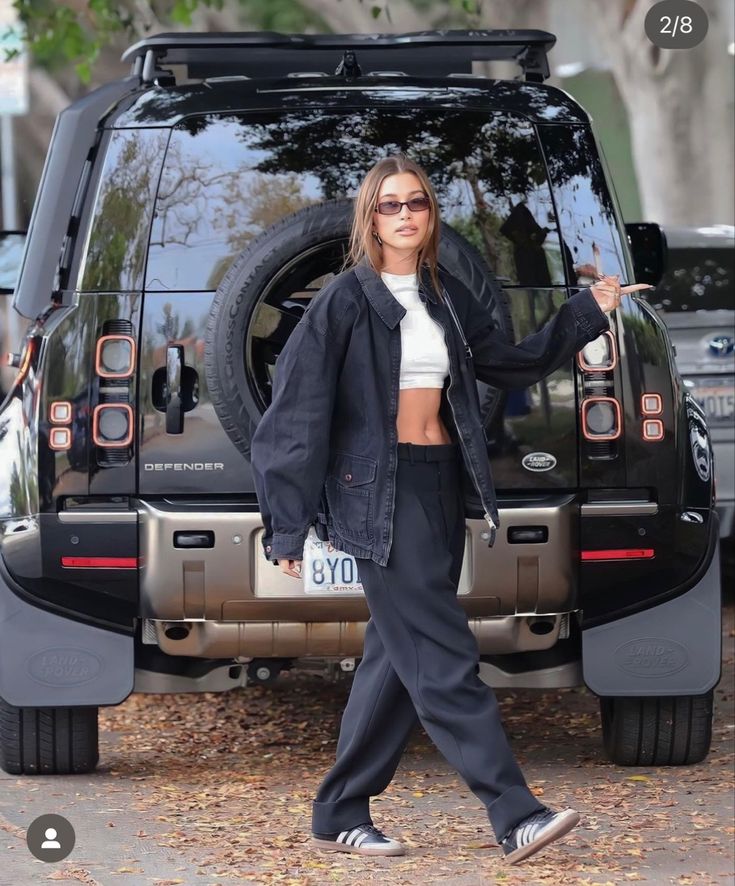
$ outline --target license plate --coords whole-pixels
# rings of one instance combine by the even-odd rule
[[[703,408],[709,422],[713,424],[729,424],[735,422],[735,388],[731,385],[697,385],[693,392],[695,398]]]
[[[357,561],[353,556],[335,549],[329,541],[323,541],[318,538],[312,525],[305,541],[302,568],[303,589],[305,593],[339,596],[348,595],[364,595],[363,586],[359,579]]]

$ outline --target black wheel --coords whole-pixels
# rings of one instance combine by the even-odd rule
[[[235,259],[222,279],[212,304],[205,336],[205,374],[212,403],[225,431],[242,454],[249,458],[251,436],[270,401],[276,360],[289,336],[304,313],[311,299],[343,265],[348,245],[353,205],[352,200],[340,198],[305,207],[280,219],[252,241]],[[500,328],[512,335],[509,306],[505,294],[478,250],[465,238],[442,222],[440,264],[470,288],[485,305]]]
[[[628,766],[675,765],[691,765],[702,761],[707,755],[711,746],[714,690],[701,695],[689,696],[635,697],[599,697],[604,748],[609,759],[616,764]]]
[[[69,707],[49,708],[17,707],[0,698],[0,767],[9,774],[42,775],[85,773],[94,770],[99,760],[98,745],[98,707]]]

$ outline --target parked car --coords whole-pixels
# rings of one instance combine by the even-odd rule
[[[705,412],[711,435],[714,455],[716,503],[720,518],[720,534],[727,565],[731,571],[735,541],[735,226],[720,224],[709,226],[665,226],[668,255],[664,275],[655,291],[646,296],[666,324],[675,350],[677,366],[686,385]]]
[[[133,692],[223,691],[273,679],[286,667],[318,667],[337,677],[355,669],[368,616],[357,563],[314,532],[307,541],[309,567],[300,582],[274,568],[261,551],[263,527],[249,467],[249,440],[268,402],[278,356],[314,296],[337,273],[346,252],[354,188],[379,155],[399,149],[415,156],[430,175],[442,207],[441,265],[466,285],[510,339],[518,340],[541,326],[600,269],[626,282],[659,282],[665,246],[657,225],[624,225],[606,163],[586,111],[569,94],[546,83],[554,35],[541,31],[425,31],[418,35],[157,34],[141,40],[123,53],[132,73],[90,92],[59,114],[31,219],[13,304],[29,321],[14,385],[0,412],[2,546],[0,560],[0,763],[7,773],[85,772],[98,763],[97,708],[121,703]],[[544,688],[586,686],[600,698],[603,744],[611,759],[624,765],[687,765],[704,759],[711,743],[713,689],[720,677],[719,528],[714,501],[711,440],[703,409],[678,374],[665,324],[645,299],[630,295],[609,319],[609,329],[541,383],[510,394],[479,384],[487,442],[499,497],[501,529],[490,551],[481,508],[468,507],[466,552],[458,592],[479,643],[481,678],[494,686]],[[488,79],[472,72],[472,59],[515,59],[524,79]]]

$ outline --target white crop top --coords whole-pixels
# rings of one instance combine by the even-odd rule
[[[403,275],[381,272],[381,278],[393,295],[407,311],[401,322],[400,327],[402,353],[401,360],[399,388],[442,388],[449,373],[449,357],[442,326],[430,316],[426,307],[418,295],[418,273]]]

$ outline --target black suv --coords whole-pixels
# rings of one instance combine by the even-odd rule
[[[21,351],[11,356],[18,373],[0,409],[0,529],[0,763],[7,773],[81,773],[97,765],[97,707],[120,704],[132,692],[222,691],[273,678],[295,664],[342,677],[361,655],[367,609],[355,560],[313,533],[307,540],[302,581],[279,572],[261,553],[262,522],[250,472],[248,441],[269,401],[276,358],[316,292],[338,271],[346,251],[353,189],[378,156],[403,149],[429,172],[443,209],[441,265],[475,291],[495,293],[484,306],[513,341],[539,328],[600,270],[628,281],[658,283],[666,256],[656,224],[624,225],[589,115],[568,94],[545,83],[554,35],[541,31],[425,31],[408,35],[158,34],[125,51],[131,74],[94,90],[58,115],[34,207],[14,298],[15,309],[31,321]],[[481,650],[480,677],[495,687],[587,687],[600,697],[604,746],[611,759],[625,765],[688,764],[704,759],[711,739],[713,688],[720,678],[720,585],[710,437],[703,410],[679,377],[665,326],[643,297],[627,297],[599,338],[536,386],[505,393],[478,383],[503,527],[492,550],[486,545],[484,520],[467,518],[466,554],[458,591]],[[518,79],[492,79],[472,73],[472,60],[513,60],[522,70]]]

